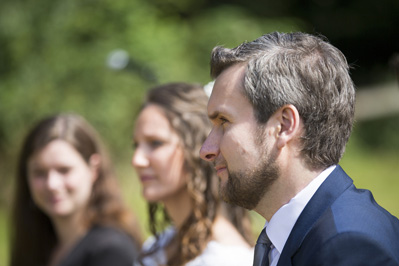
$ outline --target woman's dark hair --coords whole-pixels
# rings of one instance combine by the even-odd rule
[[[128,233],[136,244],[140,244],[141,239],[133,215],[124,207],[109,158],[97,133],[91,125],[80,116],[73,114],[60,114],[42,120],[36,124],[26,137],[21,150],[19,158],[12,211],[11,258],[10,266],[39,265],[47,265],[53,250],[57,243],[57,237],[50,218],[34,204],[28,183],[28,161],[38,152],[51,142],[55,140],[62,140],[67,142],[75,148],[85,161],[89,162],[90,157],[94,154],[98,154],[101,158],[97,178],[93,186],[91,197],[87,205],[82,223],[87,228],[96,225],[107,225],[116,227]]]

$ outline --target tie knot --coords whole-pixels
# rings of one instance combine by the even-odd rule
[[[255,246],[254,259],[254,261],[253,266],[262,266],[266,265],[269,266],[269,257],[268,257],[270,250],[271,246],[271,242],[268,237],[266,233],[266,228],[264,228],[259,236],[259,237]]]
[[[269,247],[270,247],[271,243],[271,242],[266,233],[266,228],[264,228],[258,238],[257,243],[258,244],[264,244]]]

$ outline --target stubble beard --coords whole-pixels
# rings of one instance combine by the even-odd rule
[[[279,168],[276,162],[277,152],[272,153],[264,152],[260,158],[260,162],[256,168],[252,169],[247,169],[243,171],[235,171],[237,172],[230,171],[227,167],[228,177],[227,181],[224,186],[220,186],[220,194],[223,200],[229,203],[237,205],[245,208],[251,210],[255,208],[274,182],[279,176]]]

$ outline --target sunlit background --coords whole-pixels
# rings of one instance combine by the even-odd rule
[[[76,112],[87,118],[100,132],[112,155],[126,201],[139,218],[144,234],[148,234],[146,223],[146,206],[140,195],[140,186],[130,165],[131,154],[131,132],[138,107],[146,90],[157,84],[173,81],[184,81],[205,84],[209,82],[209,54],[215,45],[234,47],[246,40],[250,41],[270,31],[301,31],[323,35],[344,53],[353,68],[351,72],[358,91],[355,129],[341,164],[358,187],[370,189],[379,203],[393,214],[399,216],[399,55],[399,0],[308,0],[304,1],[292,0],[237,0],[233,1],[197,0],[47,0],[0,0],[0,266],[7,265],[8,257],[8,208],[12,201],[12,189],[18,151],[22,140],[27,131],[36,121],[44,116],[60,112]],[[262,226],[263,219],[253,213],[255,232]]]

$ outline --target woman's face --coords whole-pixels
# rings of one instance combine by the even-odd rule
[[[183,170],[184,160],[183,150],[180,144],[178,136],[171,127],[169,122],[160,107],[153,104],[145,107],[140,113],[137,119],[133,135],[135,148],[132,160],[132,164],[136,170],[142,184],[144,198],[150,202],[164,201],[173,197],[186,190],[186,177]]]
[[[74,147],[67,142],[62,140],[54,140],[49,143],[42,149],[35,153],[28,161],[28,183],[34,201],[37,206],[52,219],[74,216],[80,214],[88,202],[91,194],[93,184],[97,176],[96,171],[95,154],[90,160],[88,165]]]

